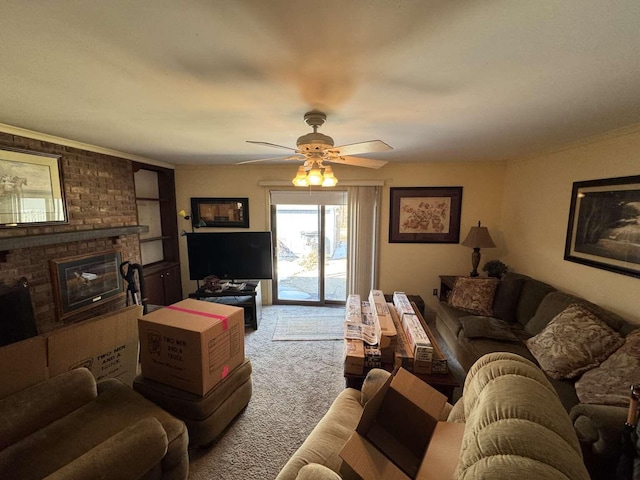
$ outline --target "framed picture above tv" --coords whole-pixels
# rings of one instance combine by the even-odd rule
[[[586,181],[574,182],[572,191],[564,259],[570,261],[635,277],[640,277],[640,176],[630,176]]]
[[[194,228],[210,227],[249,228],[249,211],[248,198],[212,198],[192,197],[191,201],[192,223]]]

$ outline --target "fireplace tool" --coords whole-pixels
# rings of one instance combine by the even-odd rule
[[[146,306],[143,301],[144,297],[144,281],[142,267],[140,264],[133,264],[129,261],[125,261],[120,266],[120,274],[127,283],[127,287],[126,292],[127,292],[126,305],[128,306],[132,304],[139,305],[143,305],[146,314]]]

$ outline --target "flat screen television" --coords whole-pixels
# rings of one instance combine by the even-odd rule
[[[271,232],[254,232],[196,233],[187,233],[187,242],[189,262],[190,280],[201,280],[210,275],[214,275],[221,279],[234,280],[272,279],[273,261],[273,252]]]

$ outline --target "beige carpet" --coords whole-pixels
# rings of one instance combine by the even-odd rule
[[[335,398],[346,387],[343,372],[343,343],[338,341],[271,341],[278,317],[293,316],[310,318],[335,315],[344,318],[345,308],[286,306],[263,306],[263,315],[258,330],[247,328],[245,332],[245,352],[252,364],[253,395],[247,407],[229,426],[220,438],[209,448],[190,448],[190,480],[273,480],[284,465],[326,412]]]
[[[293,316],[281,316],[278,317],[272,340],[275,341],[305,341],[328,340],[340,340],[344,338],[344,315],[318,316],[309,317]]]

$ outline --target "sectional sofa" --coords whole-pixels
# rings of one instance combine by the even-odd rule
[[[0,478],[26,479],[98,479],[103,478],[185,480],[188,475],[188,434],[185,424],[146,399],[129,387],[116,379],[106,379],[97,383],[91,372],[85,368],[78,368],[48,379],[0,399]]]
[[[605,477],[611,472],[620,452],[620,433],[627,416],[630,385],[640,380],[640,329],[616,314],[586,300],[561,291],[548,284],[524,275],[508,272],[502,279],[458,277],[447,300],[439,303],[436,312],[436,328],[466,373],[482,355],[494,352],[509,352],[517,354],[534,362],[542,368],[571,418],[584,452],[586,462],[594,478]]]
[[[531,362],[517,355],[506,353],[495,353],[483,357],[474,364],[465,381],[463,397],[453,406],[448,404],[442,412],[441,421],[465,422],[458,467],[455,478],[463,480],[530,478],[549,480],[587,480],[589,476],[583,462],[578,440],[570,420],[555,391],[543,373]],[[280,472],[275,480],[335,480],[360,478],[340,457],[340,451],[356,428],[366,404],[391,373],[373,368],[366,377],[361,392],[350,387],[341,392],[325,415]]]

